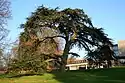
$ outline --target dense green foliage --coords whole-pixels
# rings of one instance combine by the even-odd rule
[[[107,64],[107,67],[111,67],[112,66],[111,61],[112,60],[116,60],[115,56],[114,58],[114,53],[112,49],[110,48],[113,48],[108,45],[103,45],[101,46],[96,49],[92,51],[89,51],[86,57],[87,57],[88,60],[91,66],[92,64],[101,65],[101,63]],[[107,63],[104,62],[107,61]]]
[[[18,47],[16,48],[17,52],[16,51],[16,56],[14,56],[8,65],[9,66],[8,68],[8,72],[11,73],[32,73],[36,74],[46,72],[48,64],[49,65],[50,65],[50,61],[51,61],[55,60],[53,59],[56,55],[54,54],[58,47],[56,40],[58,39],[51,40],[49,39],[39,44],[37,43],[39,43],[37,39],[38,38],[40,37],[36,36],[35,39],[30,36],[32,34],[28,34],[26,35],[27,32],[22,32],[20,36],[20,41]],[[44,32],[40,35],[44,34],[42,35],[53,35],[53,32],[49,32],[49,30],[48,29],[46,33],[45,31],[44,29]],[[48,34],[47,34],[48,32],[50,33]],[[29,39],[26,38],[29,37]]]

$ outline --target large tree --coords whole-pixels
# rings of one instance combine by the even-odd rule
[[[67,63],[67,59],[69,54],[76,55],[78,54],[71,52],[70,52],[72,48],[76,46],[81,49],[84,48],[86,49],[84,50],[90,51],[90,49],[92,46],[96,46],[97,47],[101,45],[105,42],[105,41],[103,40],[108,39],[105,33],[99,28],[94,27],[92,23],[90,18],[84,12],[82,9],[75,9],[67,8],[63,10],[58,10],[58,8],[52,9],[41,6],[39,7],[38,7],[36,11],[32,13],[30,17],[28,18],[26,22],[22,27],[28,33],[33,33],[35,35],[39,35],[36,33],[41,32],[42,34],[42,29],[44,28],[48,28],[54,30],[57,34],[52,36],[50,35],[51,36],[42,37],[37,39],[38,43],[39,44],[49,39],[59,38],[64,40],[64,46],[63,53],[61,57],[61,70],[64,71],[65,71],[65,66]],[[106,41],[107,43],[108,41],[108,40]],[[100,33],[102,34],[97,34]]]

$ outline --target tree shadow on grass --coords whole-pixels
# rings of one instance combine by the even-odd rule
[[[19,74],[17,75],[8,75],[7,78],[19,78],[25,76],[36,76],[34,75],[40,76],[44,74]]]
[[[97,83],[97,81],[95,80],[96,78],[93,78],[91,77],[91,74],[85,71],[71,71],[70,72],[69,71],[64,73],[53,73],[54,75],[53,79],[55,79],[58,80],[60,83]],[[95,81],[95,82],[94,82]]]
[[[125,76],[125,68],[113,68],[109,69],[98,69],[83,71],[73,71],[62,73],[59,72],[51,73],[55,76],[52,78],[58,81],[60,82],[58,83],[125,83],[125,78],[124,80]]]

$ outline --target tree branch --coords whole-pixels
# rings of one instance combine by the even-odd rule
[[[74,56],[79,57],[81,56],[76,53],[70,52],[67,54],[72,54]]]
[[[42,40],[48,39],[57,38],[55,37],[60,37],[64,39],[67,37],[62,36],[58,35],[60,36],[54,36],[50,37],[46,37]]]
[[[43,42],[48,39],[52,39],[55,38],[60,37],[64,39],[66,39],[66,37],[62,36],[53,36],[51,37],[45,37],[41,40],[38,41],[38,45],[42,42]]]

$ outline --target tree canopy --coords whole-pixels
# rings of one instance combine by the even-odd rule
[[[20,28],[24,28],[24,32],[20,34],[20,46],[24,41],[25,43],[27,42],[33,46],[33,48],[30,47],[30,52],[28,55],[30,56],[33,51],[36,55],[36,53],[38,49],[44,42],[49,40],[50,47],[52,47],[55,40],[56,39],[58,38],[59,40],[62,39],[64,40],[64,47],[63,52],[60,57],[61,60],[59,60],[61,65],[61,70],[64,71],[65,71],[65,66],[67,63],[67,59],[69,54],[71,54],[75,56],[80,56],[76,53],[72,52],[70,52],[73,47],[78,47],[79,49],[83,49],[83,48],[87,51],[91,51],[91,48],[94,47],[99,47],[103,45],[112,45],[111,39],[106,36],[108,35],[104,33],[102,28],[98,28],[93,25],[91,20],[85,12],[81,9],[74,9],[68,8],[61,10],[60,10],[57,8],[54,9],[45,7],[43,6],[39,6],[34,13],[33,11],[31,15],[31,16],[28,17],[26,23],[22,24]],[[53,31],[55,33],[52,35]],[[43,31],[46,30],[47,30],[47,32]],[[44,54],[46,53],[41,52]],[[48,31],[51,30],[51,32]],[[21,47],[24,48],[24,47],[25,46]],[[26,47],[28,47],[27,45]],[[31,50],[32,48],[32,52]],[[28,53],[27,51],[26,53]],[[49,35],[46,35],[47,34]]]

